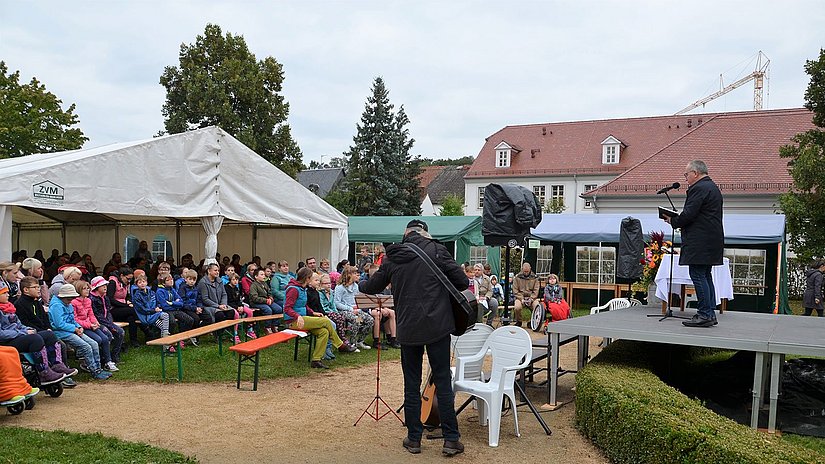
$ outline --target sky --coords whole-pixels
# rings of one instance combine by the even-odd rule
[[[209,22],[243,37],[258,60],[270,55],[285,67],[284,95],[290,106],[289,123],[307,165],[312,160],[326,162],[349,149],[375,76],[382,76],[396,107],[403,105],[411,121],[412,154],[433,158],[476,156],[487,137],[507,125],[662,115],[672,114],[720,88],[720,73],[725,86],[753,71],[759,49],[771,59],[764,108],[802,107],[808,78],[804,71],[805,60],[816,59],[825,42],[825,5],[820,1],[493,1],[162,1],[0,1],[0,57],[12,71],[20,70],[24,82],[35,76],[67,105],[74,103],[89,147],[150,138],[163,128],[164,89],[158,82],[165,66],[177,66],[180,45],[193,43]],[[752,110],[753,84],[747,84],[706,105],[704,112]]]

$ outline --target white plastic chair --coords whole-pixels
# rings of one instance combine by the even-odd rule
[[[515,326],[504,326],[495,330],[488,338],[479,352],[471,356],[456,358],[456,378],[454,382],[455,392],[465,392],[482,400],[479,404],[479,421],[481,425],[488,425],[488,442],[490,447],[497,447],[500,433],[501,412],[504,394],[510,399],[512,405],[517,404],[514,389],[515,376],[518,371],[525,368],[530,362],[532,350],[532,341],[526,330]],[[465,370],[468,365],[483,359],[488,351],[491,351],[492,365],[489,382],[470,380],[465,377]],[[520,436],[518,427],[517,408],[512,407],[516,436]]]
[[[483,347],[486,341],[494,330],[491,326],[483,323],[477,323],[464,334],[459,337],[451,336],[454,356],[455,358],[472,356],[478,354]],[[464,378],[467,380],[484,380],[482,376],[482,366],[484,362],[484,355],[476,361],[464,364]],[[455,382],[455,366],[452,369],[452,381]]]
[[[640,300],[633,298],[628,298],[628,300],[630,303],[630,307],[637,306],[641,306],[642,304]]]
[[[603,305],[599,306],[591,307],[590,315],[599,313],[603,311],[608,311],[627,308],[631,307],[631,302],[626,298],[614,298],[609,301]]]

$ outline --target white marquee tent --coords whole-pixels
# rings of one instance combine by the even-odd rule
[[[348,256],[347,217],[218,127],[208,128],[141,141],[114,144],[102,147],[0,160],[0,259],[7,260],[14,249],[27,249],[31,257],[35,249],[43,249],[46,256],[52,248],[90,253],[98,264],[105,263],[113,251],[123,252],[126,237],[152,242],[160,237],[172,244],[176,258],[189,251],[197,258],[213,258],[217,250],[224,254],[239,253],[245,261],[256,254],[265,259],[286,259],[293,264],[307,256],[329,256],[333,263]]]

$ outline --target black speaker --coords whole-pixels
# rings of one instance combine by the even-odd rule
[[[642,260],[644,256],[644,238],[641,223],[637,218],[628,217],[621,220],[619,243],[617,252],[616,283],[624,284],[636,282],[641,276],[643,268]]]
[[[524,239],[530,232],[530,228],[534,228],[541,222],[542,214],[540,203],[531,190],[515,184],[489,184],[484,191],[482,222],[482,234],[484,238],[484,244],[489,246],[518,245],[524,245]]]

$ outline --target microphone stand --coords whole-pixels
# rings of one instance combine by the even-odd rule
[[[690,317],[673,314],[672,307],[672,297],[673,293],[672,291],[673,269],[675,265],[674,260],[675,228],[671,225],[671,245],[668,253],[670,256],[670,265],[668,281],[668,286],[667,293],[668,291],[667,309],[663,317],[659,318],[659,322],[663,321],[669,318],[684,319],[691,319]],[[676,208],[669,196],[667,191],[664,192],[674,212]],[[647,315],[647,317],[660,317],[657,315]]]

